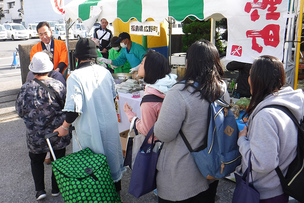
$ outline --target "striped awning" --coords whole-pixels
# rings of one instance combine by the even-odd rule
[[[74,21],[78,19],[84,21],[92,17],[100,14],[100,17],[106,18],[109,22],[113,22],[117,18],[122,20],[124,23],[134,18],[141,22],[145,21],[149,18],[153,18],[153,20],[160,23],[169,17],[173,17],[176,21],[183,21],[186,17],[191,16],[201,20],[209,17],[213,15],[218,15],[227,8],[225,4],[230,1],[222,0],[193,0],[189,1],[181,0],[74,0],[65,6],[65,19],[71,19]]]

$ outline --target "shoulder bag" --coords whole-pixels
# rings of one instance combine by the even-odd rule
[[[162,147],[162,143],[160,141],[156,141],[151,143],[148,143],[149,138],[152,136],[152,140],[154,140],[154,132],[153,134],[154,125],[148,133],[135,159],[129,187],[129,193],[138,198],[139,197],[149,192],[153,191],[156,187],[156,174],[157,170],[156,168],[158,157]]]
[[[42,82],[36,78],[32,79],[39,84],[46,90],[48,91],[53,98],[55,98],[55,99],[60,106],[62,110],[64,107],[64,103],[65,103],[61,98],[57,92],[53,89],[49,87],[48,87]]]
[[[255,189],[252,183],[249,183],[249,177],[250,173],[252,178],[251,156],[251,151],[250,153],[248,163],[248,167],[245,172],[241,175],[235,173],[236,183],[236,187],[234,191],[232,202],[233,203],[259,203],[260,201],[260,196],[259,192]]]

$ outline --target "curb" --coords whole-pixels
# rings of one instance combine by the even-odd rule
[[[17,115],[16,111],[10,111],[12,112],[8,112],[0,114],[0,123],[2,122],[6,122],[14,120],[19,118],[18,113]]]

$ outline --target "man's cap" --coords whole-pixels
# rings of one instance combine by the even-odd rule
[[[77,43],[75,49],[75,51],[74,56],[78,58],[97,58],[97,52],[95,43],[90,39],[88,38],[81,38]]]
[[[115,41],[115,43],[119,43],[123,40],[125,39],[129,39],[130,41],[130,35],[128,33],[124,32],[123,32],[119,34],[118,40]]]
[[[29,66],[29,70],[33,72],[34,73],[46,73],[52,71],[54,66],[50,59],[48,54],[42,51],[43,52],[38,52],[33,55],[35,56],[33,56]]]
[[[119,38],[116,36],[115,36],[111,38],[110,43],[111,43],[111,47],[119,47],[120,45],[120,44],[118,41],[116,44],[116,42]]]

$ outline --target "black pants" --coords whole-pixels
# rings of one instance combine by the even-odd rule
[[[116,189],[116,193],[117,192],[121,191],[121,180],[119,180],[119,181],[114,183]]]
[[[215,201],[215,199],[217,188],[219,181],[217,180],[215,181],[209,185],[209,189],[200,193],[197,195],[188,199],[180,201],[175,201],[176,203],[214,203]],[[173,201],[165,200],[159,197],[158,198],[158,203],[173,203],[174,201]]]
[[[31,165],[32,175],[34,180],[35,186],[35,190],[38,191],[43,190],[45,189],[44,176],[44,162],[46,154],[47,153],[36,154],[29,152],[29,156],[31,160]],[[54,150],[55,155],[57,159],[58,159],[65,156],[66,148],[59,150]],[[52,190],[59,191],[57,183],[54,175],[52,171],[51,181],[52,183]],[[53,158],[51,155],[51,159],[53,162]]]

